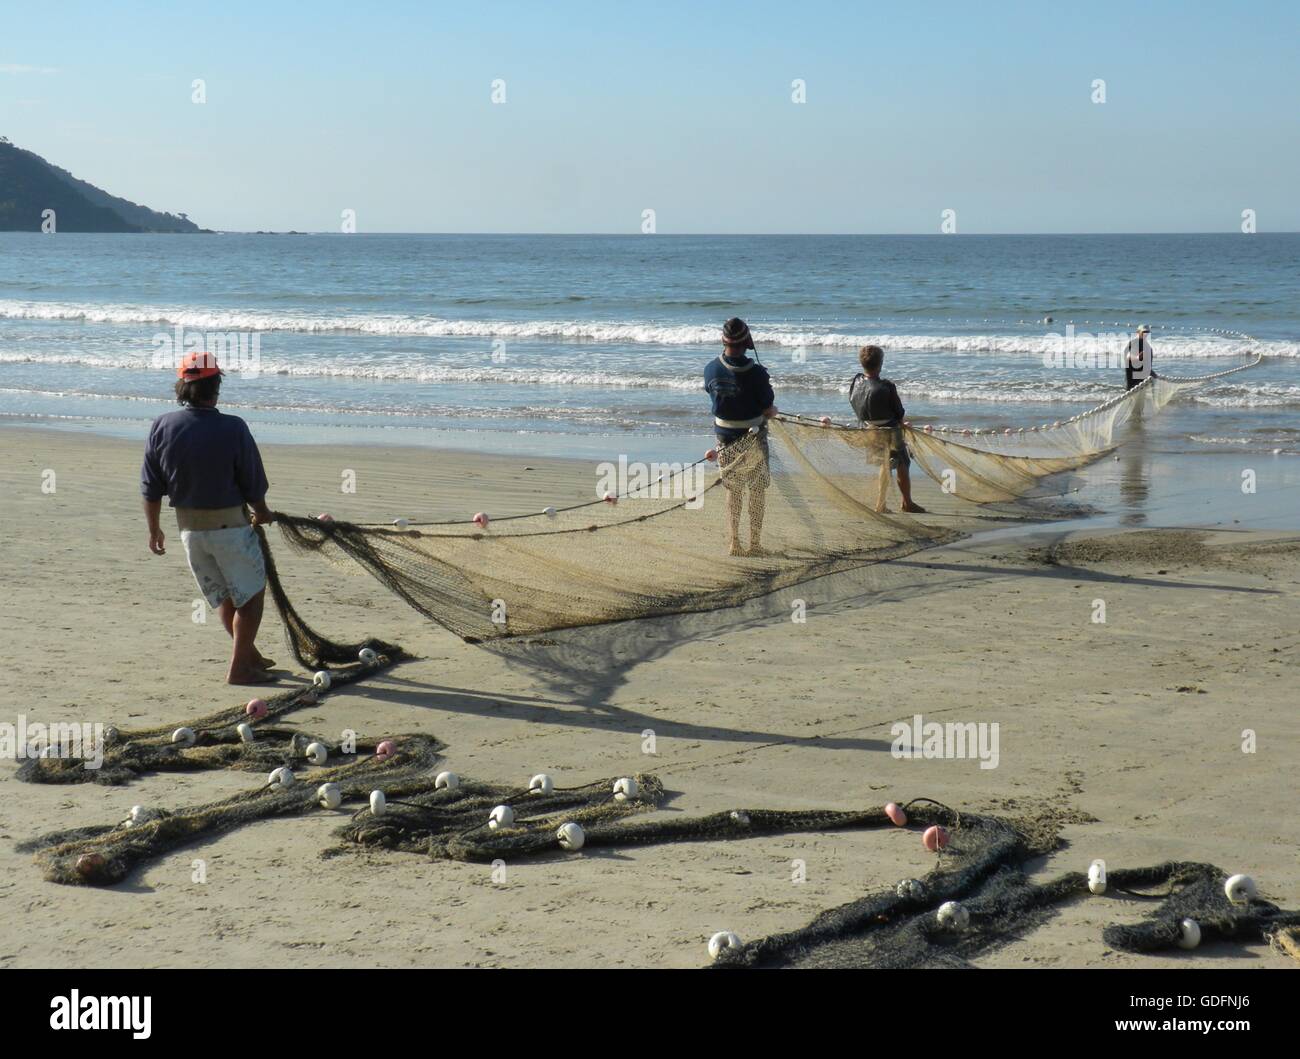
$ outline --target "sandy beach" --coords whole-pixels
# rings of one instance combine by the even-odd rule
[[[1300,891],[1294,749],[1300,736],[1294,693],[1300,622],[1300,533],[1240,524],[1204,531],[1105,528],[1078,535],[1061,526],[958,544],[823,579],[728,611],[569,631],[552,646],[486,648],[467,645],[406,608],[366,575],[276,548],[286,586],[306,617],[325,632],[398,641],[418,658],[290,718],[318,730],[434,734],[446,744],[445,765],[464,776],[519,785],[543,770],[566,786],[635,771],[656,773],[670,793],[664,814],[697,814],[732,808],[858,808],[925,796],[968,811],[1059,813],[1063,846],[1036,867],[1036,878],[1084,868],[1096,857],[1117,868],[1184,858],[1254,875],[1264,896],[1292,908]],[[520,860],[497,886],[488,866],[355,849],[322,860],[344,813],[265,821],[168,854],[108,890],[50,884],[13,844],[59,828],[120,821],[133,805],[196,805],[262,782],[243,771],[153,775],[125,787],[21,785],[11,761],[0,762],[0,966],[501,966],[700,967],[712,932],[731,929],[747,940],[803,925],[820,911],[931,867],[915,831],[829,833],[667,845]],[[2,719],[175,724],[248,698],[223,682],[228,642],[217,620],[191,621],[195,589],[168,513],[168,555],[151,556],[138,506],[138,444],[45,429],[0,429],[5,627],[9,646]],[[276,510],[359,519],[459,517],[486,494],[501,512],[584,498],[590,490],[590,465],[579,461],[327,446],[263,446]],[[1123,898],[1070,903],[1043,926],[976,961],[985,966],[1293,966],[1261,944],[1146,957],[1109,951],[1100,934],[1107,923],[1139,920],[1149,906]],[[975,760],[901,760],[890,756],[890,726],[916,716],[1000,724],[999,765],[983,770]],[[292,668],[269,606],[262,649]],[[808,601],[806,625],[788,620],[793,596]],[[342,471],[356,471],[357,494],[339,493]],[[641,754],[644,730],[656,732],[657,755]],[[1257,752],[1242,753],[1243,729],[1257,733]],[[793,860],[806,862],[806,883],[791,882]],[[206,883],[191,882],[194,860],[206,862]],[[1107,623],[1092,622],[1095,599],[1105,600]],[[56,472],[54,492],[41,491],[45,471]]]

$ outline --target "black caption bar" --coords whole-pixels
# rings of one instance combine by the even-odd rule
[[[584,1036],[586,1027],[624,1032],[629,1043],[643,1041],[656,1024],[673,1035],[696,1024],[731,1045],[771,1028],[772,1017],[800,1015],[787,1026],[797,1036],[809,1017],[841,1024],[864,1017],[863,1031],[887,1023],[899,1031],[925,1036],[1012,1034],[1022,1041],[1037,1033],[1087,1040],[1140,1037],[1176,1040],[1281,1033],[1293,1024],[1296,978],[1284,970],[1163,969],[1059,970],[719,972],[598,970],[512,971],[421,970],[7,970],[0,977],[10,1014],[5,1021],[5,1041],[56,1044],[62,1035],[82,1046],[98,1035],[126,1047],[187,1044],[243,1046],[273,1027],[278,1039],[335,1048],[350,1043],[381,1047],[441,1030],[473,1026],[485,1033],[484,1045],[505,1043],[514,1035],[535,1046],[543,1037]]]

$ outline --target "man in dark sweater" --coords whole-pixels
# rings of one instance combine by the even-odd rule
[[[1125,350],[1125,368],[1126,390],[1130,390],[1139,385],[1154,374],[1152,364],[1153,350],[1149,337],[1150,327],[1144,324],[1138,327],[1134,338],[1129,340]]]
[[[265,503],[268,484],[258,449],[244,420],[219,412],[216,407],[223,373],[210,353],[190,353],[178,365],[175,392],[182,409],[161,416],[152,423],[142,464],[141,488],[152,553],[165,555],[165,537],[160,525],[161,497],[169,496],[192,573],[208,604],[218,612],[234,643],[227,679],[230,684],[271,683],[270,663],[254,645],[263,612],[266,579],[263,555],[253,526],[272,523],[273,515]],[[245,505],[252,510],[251,524]]]
[[[771,484],[765,420],[777,414],[774,393],[766,368],[746,355],[746,351],[756,349],[749,329],[743,320],[734,317],[723,324],[723,353],[705,367],[704,388],[711,398],[715,429],[719,445],[718,460],[723,482],[728,494],[728,520],[729,554],[760,557],[767,554],[761,545],[766,489]],[[750,548],[743,549],[740,542],[740,523],[746,495],[749,500]]]
[[[850,384],[850,402],[864,428],[881,432],[880,452],[882,461],[876,511],[887,512],[886,501],[890,469],[896,470],[899,489],[903,500],[902,511],[922,514],[926,510],[913,502],[910,489],[910,460],[902,433],[905,411],[893,382],[879,377],[885,354],[879,346],[870,345],[862,347],[859,357],[863,372],[855,376]],[[887,462],[883,456],[888,451]]]

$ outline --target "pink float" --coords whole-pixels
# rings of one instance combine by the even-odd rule
[[[885,813],[891,822],[900,827],[906,826],[908,818],[903,808],[894,802],[890,802],[884,808]]]
[[[488,515],[483,512],[478,512],[473,517],[472,522],[482,528],[486,528],[490,520]]]
[[[611,504],[617,504],[617,497],[613,494],[606,492],[603,497],[604,502]]]
[[[396,751],[396,745],[390,740],[383,740],[376,746],[375,757],[381,760],[385,760]]]
[[[832,421],[830,417],[824,416],[820,418],[820,422],[823,427],[827,427],[831,425]]]
[[[716,462],[718,458],[718,453],[716,449],[710,448],[705,452],[705,459],[711,462]]]
[[[327,522],[334,521],[333,516],[327,512],[322,512],[315,517],[319,521]]]
[[[947,846],[949,842],[949,835],[944,827],[937,825],[931,825],[923,834],[922,838],[925,848],[931,852],[937,852]]]
[[[75,869],[80,876],[88,878],[95,876],[103,869],[106,863],[104,856],[96,852],[82,854],[75,862]]]
[[[268,712],[268,708],[266,702],[260,698],[254,698],[247,703],[245,710],[247,716],[255,720],[259,720],[266,717]]]

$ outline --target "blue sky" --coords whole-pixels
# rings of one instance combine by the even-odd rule
[[[588,2],[392,3],[55,4],[5,3],[0,4],[0,133],[116,194],[223,229],[338,230],[342,209],[356,210],[358,231],[638,232],[644,209],[655,209],[658,232],[939,232],[942,210],[956,210],[957,233],[1238,231],[1243,209],[1255,209],[1260,231],[1300,231],[1300,43],[1300,6],[1292,2],[1222,3],[766,3]],[[191,103],[191,81],[206,80],[207,103]],[[806,81],[807,103],[790,101],[795,78]],[[492,81],[505,80],[506,103],[491,102]],[[1106,81],[1106,103],[1092,102],[1094,79]]]

